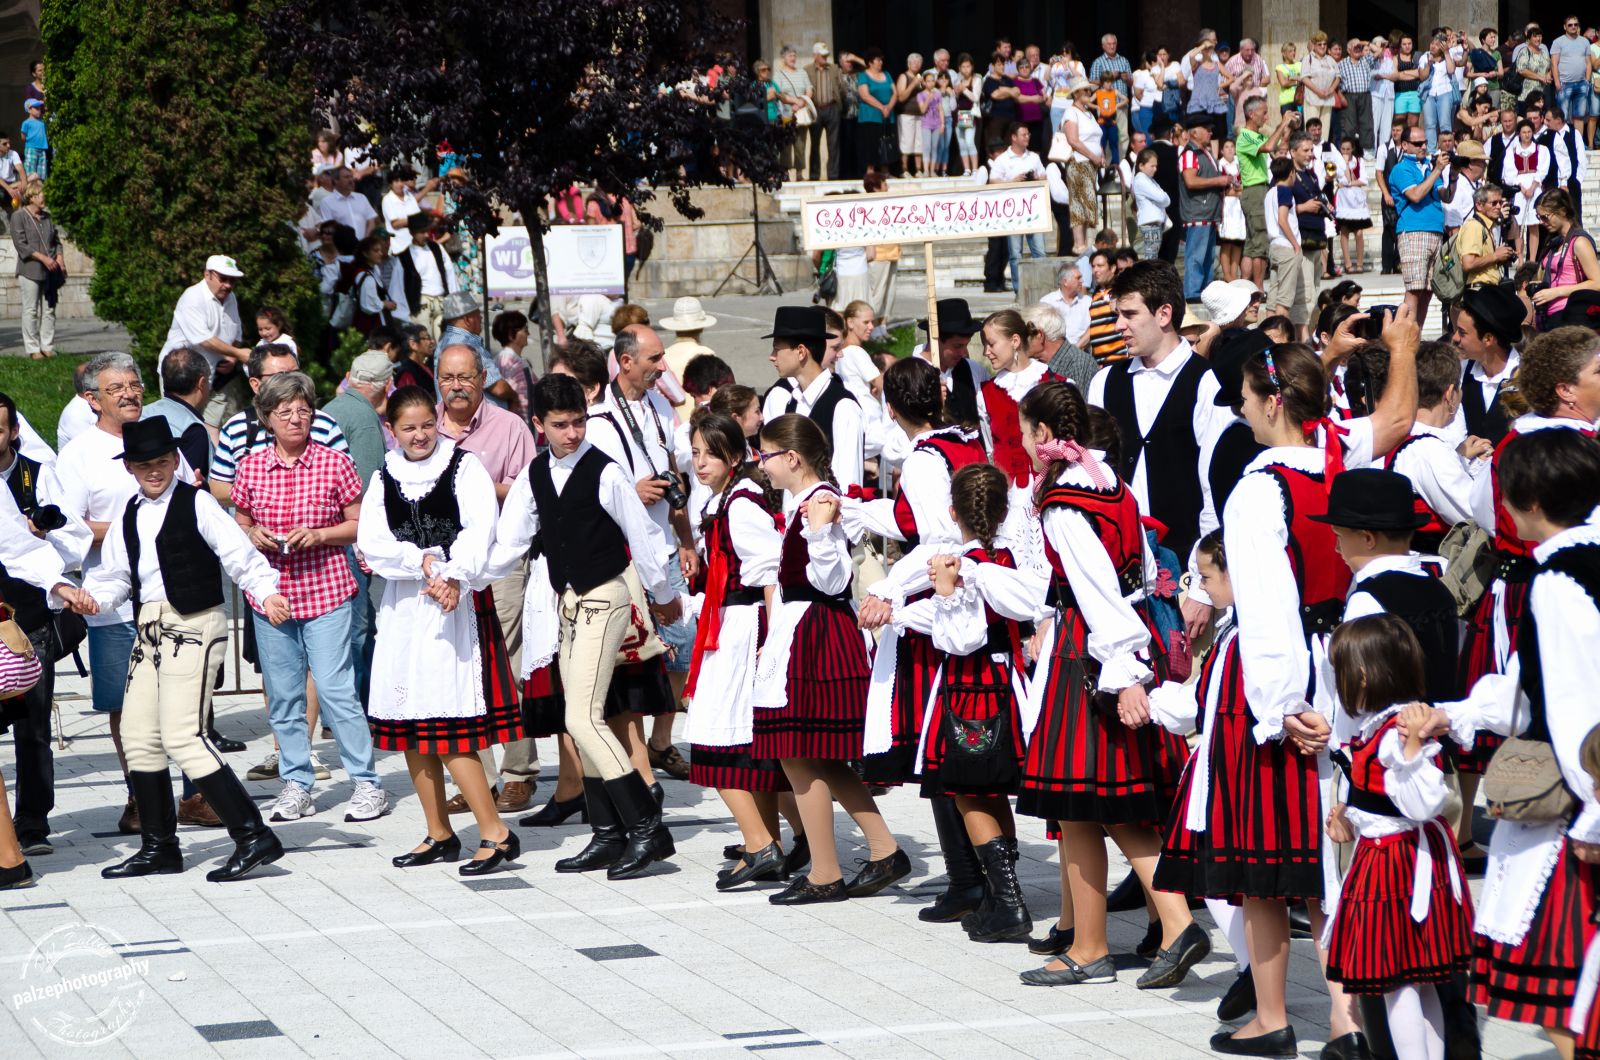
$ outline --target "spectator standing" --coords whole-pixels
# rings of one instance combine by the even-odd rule
[[[1203,289],[1210,280],[1216,258],[1218,229],[1222,216],[1224,190],[1232,185],[1233,178],[1220,172],[1209,149],[1213,128],[1213,116],[1203,113],[1190,113],[1189,118],[1189,143],[1180,156],[1180,209],[1185,231],[1184,297],[1188,303],[1198,303]],[[1152,153],[1151,162],[1159,162]]]
[[[1050,99],[1049,127],[1052,133],[1059,128],[1071,104],[1070,85],[1081,79],[1086,79],[1087,73],[1071,42],[1064,42],[1056,55],[1051,57],[1044,79],[1050,88]]]
[[[1011,75],[1006,72],[1007,58],[997,50],[992,57],[989,72],[982,82],[980,92],[980,107],[984,117],[982,139],[986,145],[997,140],[1003,144],[1008,142],[1010,124],[1017,120],[1019,111],[1018,102],[1020,94]]]
[[[1154,180],[1159,158],[1153,149],[1144,148],[1136,158],[1136,171],[1133,181],[1132,191],[1136,206],[1136,216],[1140,240],[1140,257],[1147,259],[1159,257],[1160,242],[1167,222],[1167,208],[1171,205],[1168,195]]]
[[[361,482],[368,483],[381,465],[387,448],[384,427],[380,416],[389,385],[394,375],[394,366],[385,353],[369,349],[352,360],[347,376],[349,386],[323,407],[322,412],[337,423]]]
[[[1048,144],[1050,134],[1046,124],[1048,113],[1049,88],[1043,83],[1042,71],[1026,57],[1018,61],[1018,72],[1014,80],[1018,90],[1018,120],[1029,128],[1031,142],[1035,144]]]
[[[1569,118],[1579,121],[1591,114],[1590,63],[1590,42],[1581,35],[1581,26],[1577,16],[1568,16],[1564,22],[1564,34],[1554,39],[1549,48],[1554,78],[1546,103],[1553,103]]]
[[[1193,130],[1197,117],[1207,122],[1213,138],[1220,140],[1226,136],[1227,130],[1229,103],[1228,92],[1230,81],[1217,54],[1214,35],[1205,37],[1185,58],[1184,62],[1190,73],[1191,94],[1187,108],[1186,126]]]
[[[826,177],[830,180],[840,179],[840,138],[843,101],[850,91],[840,67],[830,62],[830,51],[826,43],[818,42],[812,46],[813,64],[805,70],[811,87],[811,97],[817,108],[816,119],[806,131],[808,138],[808,178],[813,181],[820,180],[824,171],[822,161],[824,146],[826,150]]]
[[[1529,24],[1526,42],[1515,53],[1514,63],[1516,70],[1522,81],[1522,86],[1518,94],[1518,109],[1525,113],[1531,97],[1537,93],[1546,103],[1550,101],[1554,79],[1552,57],[1544,42],[1542,30],[1535,24]]]
[[[86,370],[90,361],[85,361],[76,366],[74,373],[74,395],[63,408],[58,419],[56,438],[58,451],[63,450],[78,434],[94,425],[97,415],[89,399],[94,389],[94,382]]]
[[[1266,200],[1264,213],[1271,264],[1265,302],[1275,307],[1273,312],[1287,317],[1297,330],[1303,330],[1309,321],[1315,273],[1314,267],[1307,268],[1299,238],[1295,191],[1297,183],[1294,161],[1290,158],[1277,158],[1271,162],[1272,183]]]
[[[1517,258],[1514,247],[1501,241],[1502,220],[1506,212],[1505,190],[1494,181],[1485,181],[1477,185],[1473,197],[1473,212],[1464,220],[1457,237],[1457,252],[1460,256],[1467,289],[1499,285],[1504,278],[1506,267]]]
[[[497,345],[496,363],[503,379],[510,384],[518,399],[518,405],[523,411],[528,409],[528,398],[533,385],[537,380],[524,354],[532,336],[527,316],[518,311],[511,310],[500,313],[495,319],[491,331]]]
[[[333,731],[342,763],[355,787],[345,814],[348,821],[372,820],[388,812],[388,802],[375,772],[371,734],[356,691],[357,587],[345,549],[354,542],[363,489],[352,459],[312,440],[315,392],[310,378],[299,372],[282,372],[264,380],[253,401],[258,420],[271,431],[272,443],[242,460],[231,492],[237,521],[279,574],[279,589],[290,605],[290,618],[275,626],[262,611],[263,603],[247,594],[268,701],[269,721],[278,742],[278,774],[285,784],[271,811],[272,821],[293,821],[316,813],[311,791],[315,782],[307,717],[306,673],[315,680],[322,723]]]
[[[1085,389],[1096,372],[1096,365],[1091,355],[1083,348],[1067,340],[1062,331],[1064,324],[1058,305],[1042,302],[1029,308],[1023,317],[1030,330],[1029,355],[1032,360],[1045,364],[1053,374]]]
[[[1073,345],[1087,349],[1089,344],[1090,308],[1093,298],[1085,289],[1082,271],[1075,261],[1064,261],[1058,266],[1057,273],[1058,289],[1044,296],[1040,301],[1055,308],[1062,318],[1062,336]]]
[[[1155,51],[1145,52],[1143,67],[1133,72],[1131,83],[1130,116],[1130,140],[1134,133],[1148,134],[1154,116],[1161,104],[1162,96],[1160,81],[1162,71]],[[1059,120],[1052,128],[1059,126]]]
[[[1127,58],[1118,53],[1118,38],[1113,34],[1106,34],[1101,39],[1102,52],[1092,63],[1088,75],[1091,82],[1098,84],[1103,74],[1109,72],[1115,75],[1117,89],[1120,98],[1117,122],[1120,143],[1126,143],[1128,132],[1127,106],[1132,80],[1132,70]]]
[[[1307,126],[1314,119],[1320,119],[1323,129],[1331,128],[1335,92],[1339,89],[1339,73],[1337,63],[1328,54],[1328,35],[1321,29],[1311,34],[1309,54],[1301,65],[1300,80],[1302,87],[1302,112]]]
[[[331,129],[322,129],[316,135],[315,144],[311,153],[311,165],[314,171],[323,171],[330,172],[345,165],[345,151],[337,145],[338,135]]]
[[[1240,200],[1246,223],[1246,239],[1242,252],[1242,275],[1261,289],[1265,286],[1267,272],[1268,244],[1264,210],[1269,184],[1268,167],[1276,149],[1293,126],[1289,121],[1279,121],[1270,136],[1264,134],[1267,118],[1266,100],[1245,102],[1243,126],[1238,129],[1235,141],[1240,180]]]
[[[140,420],[165,419],[172,437],[178,441],[178,449],[193,468],[204,470],[211,467],[213,451],[212,435],[201,415],[209,398],[211,383],[211,368],[202,351],[189,347],[179,347],[169,353],[160,366],[163,397],[144,406]]]
[[[1428,156],[1428,138],[1424,131],[1414,127],[1406,131],[1405,156],[1398,162],[1388,178],[1388,185],[1397,210],[1396,224],[1397,242],[1406,301],[1412,306],[1417,320],[1424,320],[1432,296],[1431,283],[1434,262],[1443,239],[1444,215],[1439,192],[1449,160],[1444,151],[1435,156],[1430,164]]]
[[[1258,94],[1264,99],[1269,80],[1269,74],[1265,60],[1258,51],[1258,43],[1251,37],[1242,37],[1239,43],[1239,50],[1224,65],[1224,72],[1229,80],[1228,90],[1233,102],[1233,115],[1230,130],[1243,124],[1245,119],[1245,107],[1249,99]]]
[[[674,341],[665,348],[665,361],[668,368],[679,380],[684,378],[688,363],[696,357],[715,352],[701,341],[704,331],[716,325],[717,317],[706,313],[698,297],[686,296],[675,301],[672,314],[660,321],[661,327],[674,332]],[[694,411],[695,401],[693,395],[686,395],[685,400],[675,408],[678,417],[685,422]]]
[[[884,55],[878,48],[869,48],[865,54],[865,69],[857,76],[857,164],[863,170],[886,169],[892,159],[896,147],[894,133],[895,124],[893,119],[895,83],[884,70]]]
[[[1549,234],[1539,262],[1539,277],[1543,285],[1532,297],[1539,329],[1544,332],[1565,322],[1560,316],[1573,297],[1581,294],[1585,308],[1600,304],[1600,264],[1594,239],[1579,226],[1573,201],[1563,189],[1554,189],[1543,195],[1535,206],[1540,220]],[[1588,315],[1584,313],[1577,317],[1587,323]]]
[[[1454,80],[1455,64],[1449,53],[1449,47],[1444,34],[1437,34],[1430,40],[1428,52],[1418,64],[1418,90],[1429,151],[1435,150],[1440,134],[1453,131],[1454,106]]]
[[[1345,56],[1339,63],[1340,86],[1347,104],[1343,110],[1341,134],[1356,138],[1358,158],[1371,158],[1375,149],[1373,132],[1372,79],[1374,60],[1368,49],[1367,42],[1359,38],[1351,38],[1348,42]]]
[[[1019,120],[1012,123],[1009,130],[1009,148],[989,164],[986,183],[1005,183],[1044,179],[1044,167],[1037,154],[1029,149],[1030,135],[1029,128]],[[1020,262],[1025,246],[1029,257],[1036,259],[1044,257],[1043,237],[1041,233],[1026,234],[1007,237],[1012,291],[1020,294]]]
[[[1110,285],[1116,274],[1111,252],[1097,247],[1090,256],[1095,292],[1090,307],[1090,324],[1088,350],[1098,365],[1103,365],[1126,359],[1127,341],[1117,327],[1116,305],[1110,293]]]
[[[227,421],[220,430],[207,477],[207,485],[218,500],[228,504],[239,465],[246,456],[263,450],[272,444],[271,432],[257,417],[253,397],[266,379],[273,375],[300,370],[297,352],[285,345],[268,344],[253,350],[245,370],[253,400]],[[336,420],[319,411],[314,417],[311,426],[311,440],[337,452],[348,454],[348,445]]]
[[[378,225],[379,217],[371,202],[356,190],[357,181],[354,172],[347,167],[340,167],[334,174],[334,191],[322,199],[318,207],[322,219],[335,221],[352,229],[359,239],[365,239]]]
[[[162,358],[181,345],[195,347],[205,355],[213,368],[212,393],[204,414],[207,423],[215,427],[224,422],[249,400],[242,368],[250,357],[251,349],[241,345],[242,327],[234,287],[243,274],[232,256],[216,254],[206,260],[202,279],[185,290],[178,300],[161,354]]]
[[[412,218],[409,230],[413,242],[407,252],[398,256],[404,277],[402,287],[414,321],[421,325],[434,337],[438,337],[444,324],[443,313],[445,300],[459,290],[459,278],[453,263],[438,241],[436,223],[429,215],[421,214]]]
[[[1394,78],[1397,67],[1394,53],[1389,47],[1387,39],[1379,36],[1373,38],[1368,47],[1368,53],[1373,61],[1369,90],[1372,104],[1372,140],[1375,153],[1381,145],[1383,137],[1388,133],[1395,114],[1395,96],[1396,86]],[[1373,154],[1373,158],[1381,165],[1382,159]]]
[[[392,235],[389,249],[391,254],[398,256],[405,254],[413,244],[410,226],[413,217],[421,213],[422,209],[417,199],[416,172],[411,166],[401,164],[391,169],[389,175],[389,189],[381,202],[384,225]],[[435,178],[428,180],[421,191],[425,194],[433,190],[439,181]]]
[[[43,119],[43,99],[31,98],[24,104],[27,116],[21,124],[21,131],[24,141],[24,171],[27,176],[43,181],[48,178],[50,148],[46,124]]]
[[[446,299],[441,314],[445,326],[439,334],[437,346],[440,352],[446,347],[455,344],[467,346],[475,352],[486,375],[485,394],[492,402],[502,407],[514,406],[516,396],[510,385],[502,378],[495,360],[489,353],[482,337],[483,314],[480,302],[467,291],[457,291]],[[439,375],[439,359],[436,354],[434,373]]]
[[[1099,125],[1104,157],[1108,160],[1116,157],[1118,142],[1117,120],[1121,96],[1117,89],[1116,74],[1106,72],[1101,75],[1098,86],[1092,94],[1093,111]]]
[[[922,69],[924,60],[920,53],[913,52],[907,56],[907,69],[895,79],[894,100],[897,109],[896,124],[901,173],[908,176],[915,175],[922,151],[922,131],[921,126],[922,106],[918,96],[923,87]]]
[[[805,155],[808,137],[805,128],[816,123],[815,105],[812,100],[812,87],[808,74],[797,67],[797,52],[793,45],[784,45],[781,60],[774,73],[774,81],[778,94],[780,117],[797,126],[799,131],[790,141],[785,160],[785,168],[789,170],[791,181],[800,179],[806,167]]]
[[[16,251],[16,267],[22,311],[21,328],[25,352],[33,359],[55,357],[56,295],[66,278],[61,239],[46,208],[43,184],[40,179],[29,179],[23,192],[21,207],[10,216],[11,237]]]

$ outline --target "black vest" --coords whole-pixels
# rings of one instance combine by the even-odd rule
[[[560,494],[556,492],[550,472],[550,454],[547,449],[530,463],[528,473],[532,493],[539,516],[540,530],[534,553],[546,556],[551,583],[558,593],[569,587],[581,595],[621,575],[629,564],[627,541],[622,529],[602,505],[599,498],[599,477],[611,459],[593,446],[578,461]]]
[[[1468,434],[1486,439],[1497,446],[1510,430],[1511,421],[1496,399],[1486,406],[1482,385],[1472,374],[1470,361],[1464,369],[1460,386],[1462,397],[1461,408]]]
[[[952,372],[952,378],[945,404],[946,417],[952,422],[973,426],[979,423],[978,399],[973,367],[967,359],[963,358]]]
[[[408,304],[415,313],[421,304],[421,277],[411,257],[411,247],[406,252],[398,256],[403,275],[402,286]],[[437,243],[430,240],[427,245],[432,254],[439,277],[448,293],[448,276],[446,272],[445,256]]]
[[[181,481],[174,484],[164,519],[155,539],[158,565],[166,592],[167,602],[180,614],[188,615],[221,605],[223,601],[222,569],[217,556],[198,530],[196,507],[197,488]],[[122,532],[129,565],[130,594],[136,622],[142,601],[139,573],[141,542],[137,530],[136,513],[142,497],[129,499],[122,521]]]
[[[1146,436],[1139,429],[1129,361],[1114,364],[1109,371],[1104,392],[1104,408],[1117,420],[1122,436],[1122,459],[1118,470],[1124,481],[1132,483],[1141,454],[1145,459],[1149,515],[1168,527],[1163,543],[1181,557],[1187,557],[1197,539],[1203,497],[1198,470],[1199,445],[1193,430],[1193,412],[1200,382],[1208,370],[1208,361],[1193,354],[1179,371]]]
[[[1248,465],[1267,448],[1256,441],[1252,429],[1244,421],[1236,421],[1223,430],[1214,447],[1208,472],[1215,514],[1220,522],[1223,510],[1232,491],[1242,478]]]
[[[838,405],[844,401],[858,403],[838,375],[834,373],[813,407],[807,415],[821,430],[832,448],[836,448],[834,436],[834,414]],[[795,412],[798,406],[799,392],[796,386],[788,380],[781,380],[776,386],[785,386],[790,394],[785,412]]]
[[[1458,627],[1456,606],[1452,595],[1438,578],[1395,570],[1379,573],[1352,586],[1352,592],[1363,591],[1371,595],[1385,611],[1403,620],[1416,635],[1423,651],[1426,695],[1430,703],[1450,702],[1460,698],[1460,684],[1457,674],[1458,646]]]
[[[415,545],[420,549],[441,548],[445,558],[449,560],[451,547],[462,528],[459,506],[454,487],[456,476],[465,451],[458,447],[452,453],[445,469],[427,494],[414,502],[405,497],[385,464],[381,469],[386,520],[397,540]]]
[[[1541,660],[1539,652],[1535,613],[1530,605],[1519,624],[1517,632],[1517,653],[1520,664],[1520,685],[1529,702],[1532,716],[1523,737],[1527,739],[1547,741],[1551,739],[1547,723]],[[1549,572],[1564,574],[1576,581],[1587,593],[1596,607],[1600,609],[1600,544],[1579,544],[1558,551],[1534,573],[1535,579]]]
[[[34,585],[14,577],[0,563],[0,597],[15,610],[18,623],[25,632],[35,632],[51,624],[52,619],[45,591]],[[15,465],[7,479],[7,484],[19,510],[25,517],[38,505],[37,488],[40,465],[18,452],[15,457]]]

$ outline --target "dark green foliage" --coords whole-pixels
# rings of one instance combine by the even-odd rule
[[[271,303],[284,311],[302,350],[318,349],[323,323],[318,293],[292,225],[302,214],[309,154],[309,83],[266,71],[261,20],[272,0],[193,0],[155,5],[142,0],[48,0],[42,14],[55,159],[47,187],[49,208],[67,236],[96,261],[91,293],[99,316],[125,325],[141,357],[153,359],[163,342],[181,290],[202,278],[204,259],[215,252],[234,256],[246,274],[238,289],[247,344],[253,336],[254,307]]]

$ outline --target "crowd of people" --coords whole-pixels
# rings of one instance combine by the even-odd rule
[[[1327,977],[1331,1057],[1457,1055],[1480,1013],[1542,1027],[1564,1057],[1600,1055],[1595,909],[1600,903],[1600,716],[1593,699],[1600,605],[1600,332],[1576,326],[1524,330],[1530,306],[1507,284],[1468,287],[1451,342],[1423,342],[1412,305],[1365,313],[1341,300],[1314,349],[1268,318],[1248,280],[1207,290],[1211,322],[1187,324],[1184,280],[1171,265],[1094,251],[1095,297],[1072,266],[1046,302],[976,318],[961,298],[937,303],[937,341],[899,359],[862,348],[870,307],[781,306],[768,336],[778,384],[760,393],[705,344],[717,322],[692,298],[674,307],[669,348],[637,305],[616,310],[611,348],[569,335],[518,393],[526,415],[493,404],[481,329],[447,309],[436,349],[381,326],[324,407],[286,334],[245,350],[228,308],[238,267],[219,254],[177,308],[154,402],[133,359],[108,353],[86,363],[52,452],[11,397],[0,396],[0,591],[32,649],[0,639],[3,718],[17,742],[16,817],[0,792],[0,887],[27,885],[50,847],[52,667],[85,640],[94,710],[105,714],[128,787],[119,827],[139,848],[101,871],[109,879],[184,872],[180,823],[227,828],[235,848],[207,877],[229,882],[288,855],[274,827],[328,809],[318,739],[336,744],[348,822],[411,813],[423,839],[392,858],[397,870],[454,862],[466,877],[517,868],[523,844],[503,815],[531,805],[541,737],[559,739],[557,785],[523,829],[582,818],[590,836],[553,868],[629,880],[676,854],[657,772],[716,790],[735,821],[717,890],[770,886],[774,905],[869,899],[913,872],[877,795],[907,785],[929,802],[947,882],[919,919],[960,925],[973,942],[1023,941],[1045,963],[1020,972],[1024,984],[1064,988],[1116,981],[1107,910],[1148,910],[1140,989],[1176,988],[1221,944],[1235,959],[1212,1049],[1232,1055],[1296,1056],[1285,995],[1292,924],[1306,920]],[[260,668],[276,752],[241,779],[223,756],[244,748],[215,731],[211,697],[228,639],[227,583],[241,592],[246,657]],[[1059,912],[1038,936],[1017,861],[1028,828],[1059,844]],[[376,763],[402,752],[417,802],[397,809]],[[835,839],[835,802],[860,829],[868,854],[847,870]],[[1479,799],[1499,814],[1487,852],[1473,841]],[[518,312],[490,329],[512,351],[527,322]],[[280,792],[260,811],[245,784],[276,779]],[[1134,870],[1109,887],[1108,838]],[[478,845],[464,850],[461,815],[472,814]],[[687,762],[671,741],[682,708]]]

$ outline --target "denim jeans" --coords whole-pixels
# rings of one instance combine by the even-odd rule
[[[1435,151],[1438,132],[1442,130],[1450,130],[1453,126],[1453,117],[1456,109],[1453,105],[1453,95],[1446,94],[1441,96],[1431,95],[1422,101],[1423,121],[1429,152]]]
[[[134,623],[130,622],[87,627],[92,706],[95,711],[107,713],[121,712],[127,683],[130,658],[136,635]]]
[[[1557,101],[1567,121],[1570,122],[1576,117],[1580,118],[1589,115],[1589,98],[1591,91],[1587,79],[1563,84],[1556,93]]]
[[[308,670],[316,682],[322,724],[332,729],[342,762],[352,782],[366,781],[377,785],[371,734],[356,691],[354,631],[354,598],[313,619],[290,619],[275,627],[261,613],[253,613],[259,659],[268,693],[269,722],[279,743],[279,776],[310,790],[314,783],[306,716],[305,678]]]
[[[357,592],[353,600],[354,607],[351,628],[352,642],[354,646],[359,699],[364,711],[367,705],[370,686],[372,654],[375,636],[375,617],[370,586],[373,577],[362,571],[352,546],[346,549],[348,564],[356,581]]]
[[[1184,261],[1184,292],[1186,300],[1199,298],[1204,288],[1210,281],[1215,261],[1217,246],[1217,227],[1213,224],[1184,225],[1185,236]]]
[[[1148,134],[1152,123],[1155,111],[1154,107],[1138,107],[1130,110],[1130,123],[1134,131]]]
[[[1014,292],[1020,294],[1020,264],[1025,240],[1029,257],[1037,259],[1045,257],[1043,238],[1041,233],[1008,236],[1009,265],[1011,285]]]

